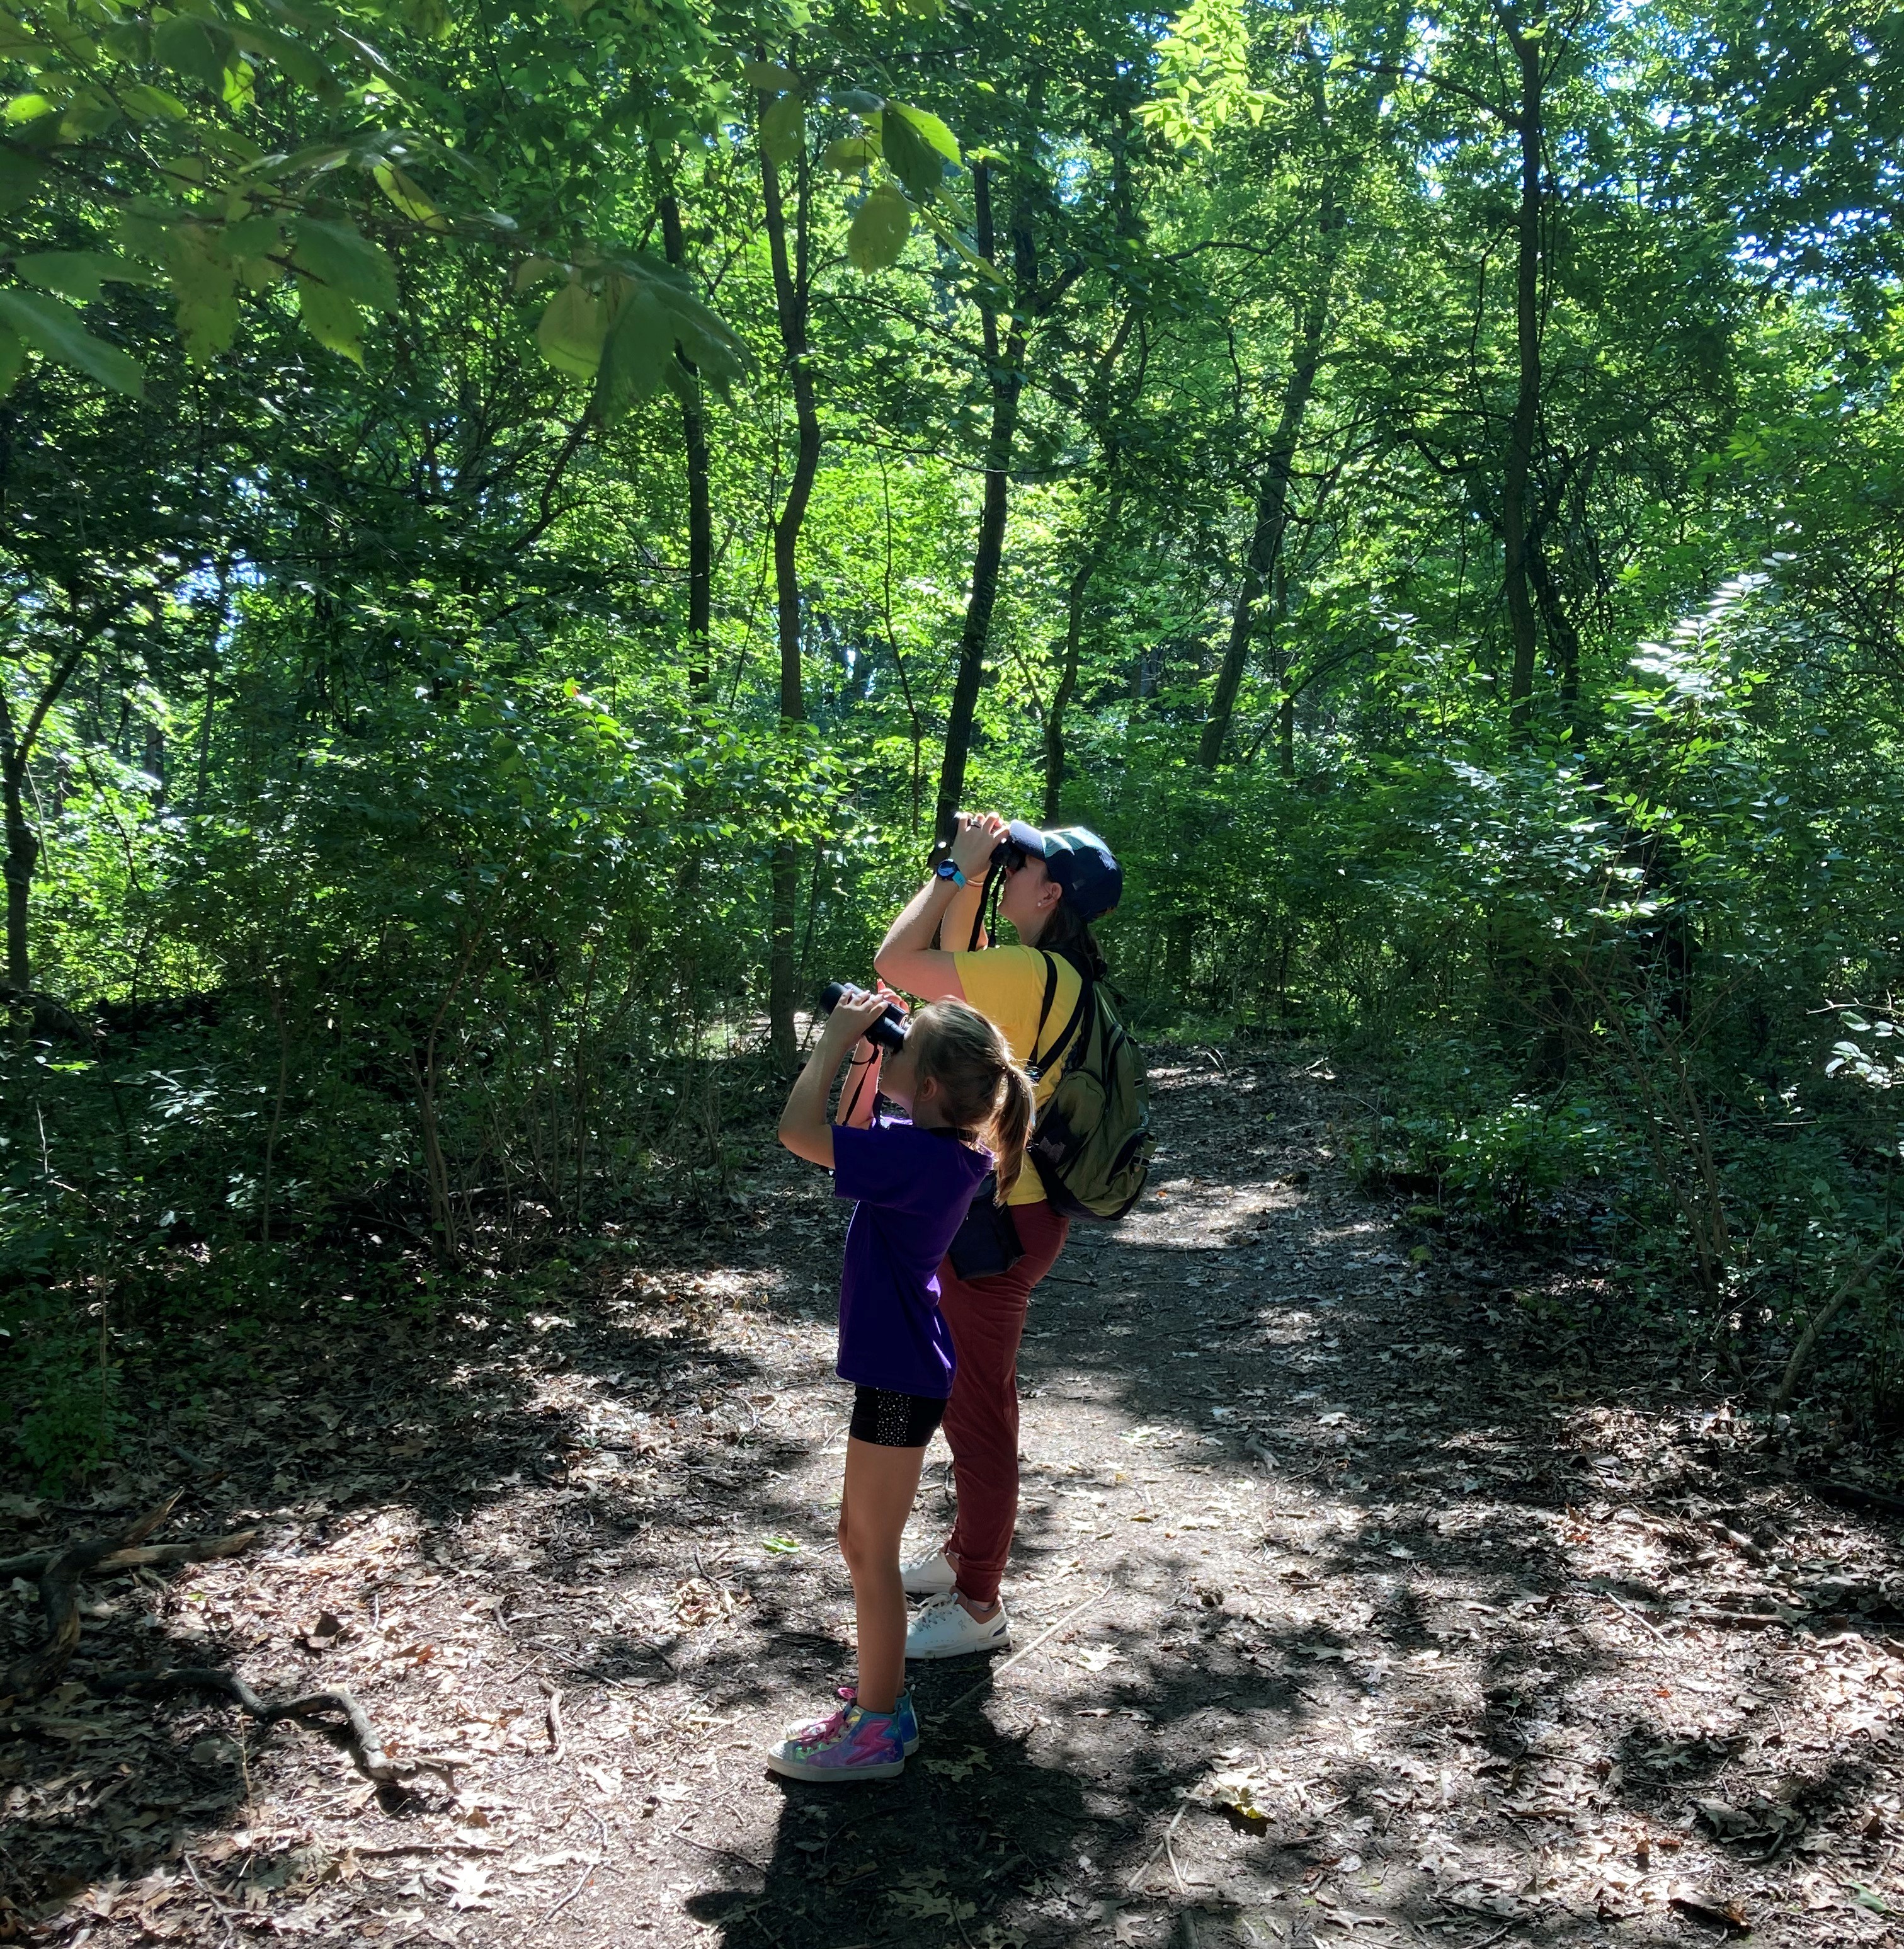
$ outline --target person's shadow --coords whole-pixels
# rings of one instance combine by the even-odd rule
[[[1026,1923],[1007,1924],[1047,1886],[1078,1884],[1076,1856],[1104,1852],[1105,1826],[1087,1808],[1085,1783],[1074,1770],[1039,1765],[1028,1754],[1029,1728],[1001,1730],[996,1719],[1030,1718],[1036,1708],[1002,1690],[969,1659],[910,1668],[921,1722],[922,1743],[899,1780],[843,1786],[772,1780],[783,1802],[767,1861],[726,1854],[726,1885],[691,1898],[688,1912],[719,1929],[722,1945],[773,1944],[776,1949],[843,1949],[920,1941],[999,1945],[1023,1941]]]

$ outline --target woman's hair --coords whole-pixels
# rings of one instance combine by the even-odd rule
[[[1033,1086],[1023,1069],[1014,1062],[1003,1035],[991,1021],[963,1001],[947,999],[931,1003],[914,1012],[909,1024],[906,1046],[916,1052],[918,1081],[936,1083],[947,1119],[955,1128],[983,1143],[994,1158],[998,1201],[1001,1204],[1020,1176],[1034,1114]]]
[[[1080,917],[1067,897],[1061,898],[1050,914],[1035,944],[1039,950],[1061,955],[1071,962],[1081,974],[1097,982],[1108,980],[1108,967],[1089,922]]]

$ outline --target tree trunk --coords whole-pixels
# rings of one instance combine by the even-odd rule
[[[801,603],[797,571],[798,542],[818,466],[821,442],[807,334],[810,294],[810,173],[803,138],[796,172],[793,248],[790,255],[779,169],[763,145],[761,154],[764,203],[778,326],[794,400],[797,434],[796,462],[787,497],[772,530],[780,675],[780,716],[784,726],[805,718],[801,651]],[[769,1000],[770,1046],[777,1067],[789,1071],[794,1062],[795,915],[800,862],[798,848],[790,841],[776,845],[771,864]]]
[[[696,366],[677,350],[676,356],[692,381],[691,402],[684,398],[682,408],[688,499],[689,552],[688,685],[691,702],[698,708],[707,704],[711,682],[711,598],[713,539],[707,435]],[[660,199],[666,260],[677,269],[687,268],[679,201],[671,192]]]
[[[1317,286],[1300,308],[1278,426],[1270,443],[1258,492],[1251,542],[1215,692],[1199,741],[1197,762],[1207,769],[1217,766],[1228,733],[1247,661],[1257,604],[1273,579],[1287,530],[1294,461],[1321,356],[1327,326],[1335,236],[1343,219],[1333,196],[1326,193],[1321,219],[1322,247]]]
[[[1526,38],[1511,16],[1502,9],[1500,17],[1520,67],[1519,110],[1515,121],[1521,160],[1515,307],[1518,387],[1505,460],[1502,517],[1505,589],[1513,649],[1509,683],[1510,720],[1517,735],[1524,735],[1530,718],[1536,650],[1536,619],[1530,586],[1529,557],[1529,491],[1540,407],[1541,378],[1539,294],[1542,78],[1540,64],[1543,41]]]
[[[1554,577],[1541,536],[1536,533],[1528,536],[1527,557],[1528,573],[1542,622],[1558,663],[1561,701],[1568,722],[1578,728],[1580,656],[1580,638]]]
[[[980,295],[986,364],[992,390],[992,422],[986,451],[984,495],[975,549],[971,589],[962,629],[936,810],[935,839],[940,847],[949,844],[961,798],[971,733],[995,605],[1008,516],[1009,474],[1022,390],[1026,315],[1036,291],[1036,268],[1030,235],[1020,211],[1014,211],[1013,239],[1020,275],[1009,328],[1001,349],[995,311],[989,295]],[[981,162],[973,168],[979,248],[989,261],[994,258],[995,244],[989,166]]]
[[[26,820],[24,803],[26,760],[24,752],[17,752],[9,735],[0,766],[0,781],[4,783],[6,982],[7,987],[23,994],[30,987],[28,927],[29,894],[39,852],[39,841]]]

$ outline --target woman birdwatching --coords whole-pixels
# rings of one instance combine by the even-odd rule
[[[1106,969],[1089,923],[1114,909],[1122,892],[1122,871],[1101,838],[1079,827],[1048,832],[992,814],[960,814],[949,854],[892,925],[874,959],[884,980],[928,1002],[965,1001],[995,1025],[1032,1077],[1041,1108],[1061,1076],[1067,1028],[1078,1016],[1086,979],[1101,980]],[[1019,1494],[1017,1357],[1032,1290],[1052,1267],[1068,1236],[1069,1220],[1054,1209],[1030,1158],[1004,1204],[995,1254],[961,1251],[965,1231],[940,1271],[940,1308],[956,1351],[956,1372],[943,1424],[953,1456],[958,1506],[952,1533],[943,1547],[902,1568],[905,1590],[928,1599],[908,1625],[906,1656],[932,1659],[1002,1648],[1010,1641],[1010,1624],[999,1593],[1014,1535]],[[983,894],[995,855],[1002,855],[998,911],[1017,931],[1020,946],[991,946],[982,928]]]

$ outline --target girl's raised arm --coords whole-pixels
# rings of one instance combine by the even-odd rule
[[[832,1127],[826,1114],[828,1090],[846,1055],[890,1004],[884,995],[856,995],[850,990],[834,1008],[792,1088],[779,1120],[778,1134],[781,1144],[795,1155],[831,1170],[834,1164]]]

